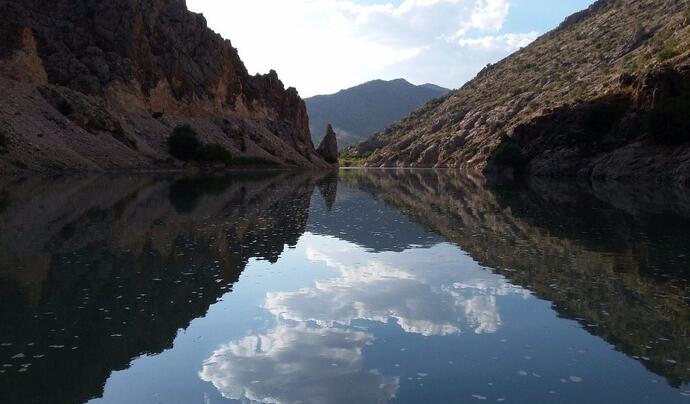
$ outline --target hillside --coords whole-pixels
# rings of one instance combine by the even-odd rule
[[[331,95],[321,95],[305,99],[309,115],[311,133],[316,144],[324,136],[327,125],[332,124],[337,135],[338,142],[341,147],[347,147],[362,141],[397,121],[403,118],[429,101],[444,95],[450,90],[431,84],[426,84],[418,86],[412,84],[403,79],[389,81],[377,80],[365,83],[339,92]]]
[[[203,16],[189,12],[183,0],[115,0],[111,1],[27,0],[0,0],[0,91],[4,94],[0,101],[0,171],[110,170],[114,169],[179,168],[206,162],[216,165],[279,165],[312,168],[330,166],[317,155],[310,137],[306,107],[294,88],[285,89],[275,72],[250,77],[232,44],[209,29]],[[179,125],[188,125],[197,133],[204,152],[193,155],[187,164],[169,154],[168,137]]]
[[[452,167],[487,173],[523,174],[533,176],[575,176],[586,179],[670,181],[687,184],[690,180],[690,67],[690,4],[685,0],[599,0],[588,9],[569,17],[556,29],[497,64],[488,66],[473,80],[441,100],[431,102],[402,121],[377,134],[371,139],[345,151],[344,156],[355,163],[369,166]]]

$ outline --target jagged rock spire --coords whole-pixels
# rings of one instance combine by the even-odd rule
[[[328,163],[335,164],[338,162],[338,147],[336,135],[330,123],[327,128],[326,134],[319,146],[317,150],[318,154],[322,156]]]

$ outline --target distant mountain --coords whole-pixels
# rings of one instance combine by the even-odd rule
[[[433,84],[414,85],[401,78],[390,81],[378,80],[368,82],[339,92],[331,95],[321,95],[305,99],[310,119],[310,127],[313,139],[316,144],[324,137],[328,123],[332,124],[336,132],[340,149],[357,143],[384,129],[391,124],[403,118],[429,101],[447,94],[449,90]]]

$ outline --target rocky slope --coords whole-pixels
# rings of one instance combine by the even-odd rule
[[[442,100],[431,102],[405,119],[344,153],[345,157],[355,159],[367,166],[454,167],[483,172],[521,173],[536,176],[574,176],[607,180],[645,179],[671,181],[688,184],[690,178],[690,4],[685,0],[599,0],[588,9],[570,17],[557,28],[499,63],[488,66],[474,79]]]
[[[310,128],[315,140],[319,141],[323,136],[328,124],[333,124],[340,146],[350,146],[364,140],[404,117],[429,101],[447,94],[450,90],[430,84],[416,86],[402,79],[388,81],[375,80],[329,95],[321,95],[305,99],[310,119]]]
[[[285,89],[275,72],[262,76],[250,76],[231,43],[208,29],[203,16],[188,12],[184,0],[132,0],[96,1],[1,0],[0,5],[0,92],[0,168],[2,172],[26,169],[43,170],[88,170],[149,168],[182,166],[168,152],[167,138],[177,125],[188,124],[196,131],[202,144],[218,144],[234,158],[230,165],[263,163],[314,168],[330,166],[316,154],[310,137],[306,107],[294,88]]]

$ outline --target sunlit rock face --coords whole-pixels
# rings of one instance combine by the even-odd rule
[[[0,110],[6,111],[2,122],[4,141],[0,162],[3,172],[30,169],[43,171],[170,167],[183,166],[169,151],[167,140],[176,126],[188,125],[195,129],[202,143],[219,145],[234,157],[250,157],[254,163],[310,168],[330,167],[315,150],[310,134],[306,107],[295,88],[286,88],[275,71],[262,75],[250,75],[232,43],[209,29],[203,16],[188,11],[184,0],[83,0],[1,0],[0,5],[0,30],[3,40],[0,44],[0,92],[9,96],[0,99]]]
[[[312,328],[302,323],[292,324],[281,323],[264,334],[247,337],[220,347],[204,364],[200,374],[201,379],[212,383],[224,397],[237,400],[262,403],[294,403],[298,402],[317,403],[377,403],[386,402],[393,398],[399,386],[399,379],[384,376],[376,370],[368,370],[364,365],[362,352],[365,345],[373,340],[373,336],[364,332],[332,328]]]

